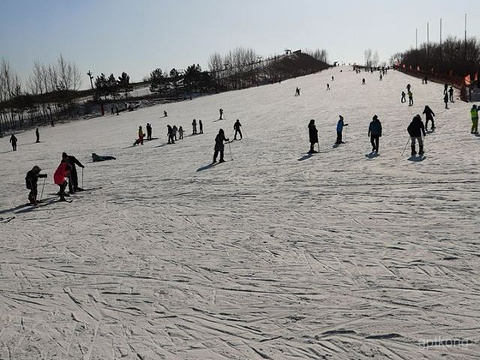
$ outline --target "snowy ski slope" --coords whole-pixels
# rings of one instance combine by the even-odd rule
[[[348,66],[267,86],[237,91],[105,117],[40,128],[41,144],[35,144],[34,130],[18,134],[18,152],[12,152],[7,136],[0,140],[0,281],[0,359],[466,359],[478,359],[480,335],[479,138],[470,134],[469,104],[457,101],[444,112],[442,84],[428,83],[391,70],[381,82],[377,73],[354,73]],[[28,200],[23,177],[36,164],[48,174],[43,199],[53,199],[58,189],[51,179],[64,151],[76,156],[85,166],[83,188],[91,190],[73,195],[73,203],[53,203],[31,210],[18,208]],[[409,148],[400,156],[408,139],[406,127],[427,103],[437,115],[435,132],[426,136],[424,161],[409,161]],[[214,139],[220,127],[231,138],[237,117],[243,125],[244,139],[225,146],[227,162],[198,172],[212,160]],[[368,124],[376,113],[384,129],[378,158],[369,158]],[[308,121],[315,118],[322,152],[308,158]],[[156,140],[132,148],[139,124],[144,126],[150,121]],[[174,145],[166,145],[166,124],[182,125],[188,136]],[[345,144],[333,149],[338,114],[345,116]],[[413,108],[400,103],[400,94],[410,82],[415,102]],[[204,135],[190,136],[193,117],[204,122]],[[91,163],[91,153],[116,156],[117,160]],[[226,120],[217,121],[219,107],[225,110]],[[293,97],[296,86],[301,88],[301,97]]]

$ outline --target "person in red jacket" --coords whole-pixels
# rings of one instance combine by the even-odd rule
[[[63,154],[62,155],[62,160],[60,164],[54,174],[54,183],[58,185],[59,185],[60,189],[59,193],[60,197],[60,201],[66,201],[65,196],[65,190],[67,185],[67,181],[66,180],[69,174],[71,167],[68,163],[68,155],[67,157],[65,153]]]

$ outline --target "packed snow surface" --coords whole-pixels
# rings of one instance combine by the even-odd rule
[[[470,133],[470,105],[459,100],[443,109],[443,84],[422,85],[420,80],[391,70],[380,82],[378,73],[356,73],[347,66],[266,86],[219,94],[182,102],[40,128],[41,143],[35,144],[34,130],[18,133],[18,151],[11,151],[8,133],[0,144],[0,359],[452,359],[478,359],[480,335],[479,138]],[[58,189],[51,179],[64,151],[75,156],[85,165],[84,173],[78,168],[80,183],[87,191],[71,195],[72,203],[52,202]],[[425,137],[425,158],[411,158],[406,127],[427,103],[436,114],[436,130]],[[20,206],[27,202],[24,175],[36,164],[48,175],[42,197],[48,204],[34,209]],[[225,163],[211,167],[215,135],[221,127],[231,139],[236,118],[241,120],[244,139],[225,145]],[[371,147],[367,133],[373,114],[378,115],[383,127],[379,157],[369,156]],[[320,153],[308,157],[308,121],[315,118],[320,140]],[[166,124],[184,126],[186,138],[166,146]],[[157,139],[132,147],[140,126],[150,123]],[[344,144],[334,148],[338,115],[345,117]],[[411,83],[415,106],[400,103],[400,94]],[[204,135],[191,136],[193,118],[204,122]],[[115,156],[117,160],[92,163],[92,153]],[[218,108],[224,108],[226,120],[218,120]],[[298,85],[302,96],[293,96]],[[44,179],[39,179],[39,194]]]

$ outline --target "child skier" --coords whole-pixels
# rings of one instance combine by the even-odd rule
[[[25,180],[26,180],[26,188],[30,190],[28,197],[30,204],[35,205],[37,204],[37,184],[38,178],[46,178],[48,174],[40,174],[41,169],[36,165],[35,165],[31,170],[27,172]]]
[[[67,178],[69,174],[70,170],[70,164],[69,166],[67,157],[62,155],[62,160],[60,164],[54,174],[54,183],[58,185],[60,188],[60,190],[58,194],[60,197],[60,201],[66,201],[65,196],[67,196],[65,192],[65,191],[67,184]]]

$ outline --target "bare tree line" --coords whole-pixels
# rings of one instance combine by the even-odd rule
[[[75,95],[82,83],[80,71],[75,63],[67,61],[61,53],[54,64],[45,65],[35,60],[32,72],[26,82],[26,89],[22,90],[22,83],[18,75],[11,67],[8,61],[3,58],[0,64],[0,133],[23,126],[25,121],[25,113],[27,111],[28,125],[50,122],[53,126],[55,117],[62,115],[73,116],[75,112]]]

